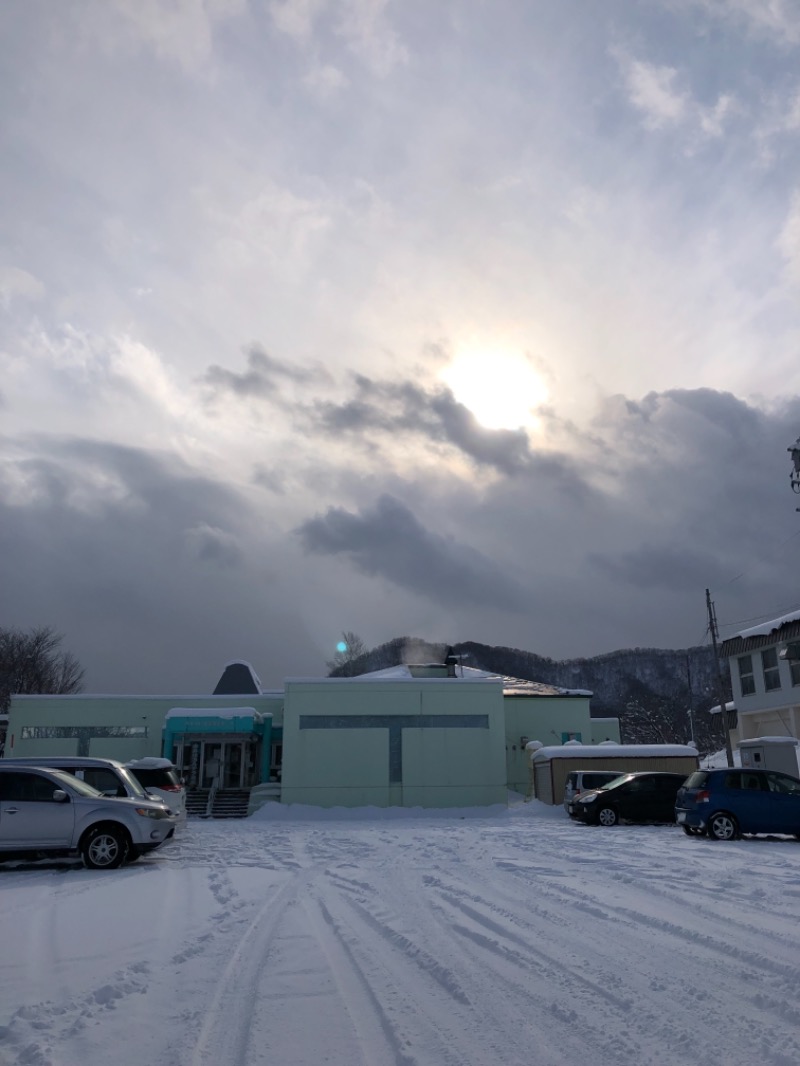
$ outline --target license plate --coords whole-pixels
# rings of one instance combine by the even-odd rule
[[[686,820],[686,812],[680,812],[677,816],[677,823],[680,824],[684,823]]]

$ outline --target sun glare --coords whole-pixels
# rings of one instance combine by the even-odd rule
[[[535,408],[548,400],[548,389],[541,376],[526,357],[517,353],[489,350],[460,353],[440,375],[458,401],[468,408],[484,427],[494,429],[515,429],[536,424]]]

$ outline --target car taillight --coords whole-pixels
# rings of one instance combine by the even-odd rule
[[[178,784],[166,784],[157,787],[164,791],[175,792],[181,792],[182,786]]]
[[[699,790],[696,795],[695,800],[698,803],[702,803],[709,802],[710,795],[708,790]]]

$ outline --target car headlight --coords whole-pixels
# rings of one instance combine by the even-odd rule
[[[578,802],[582,804],[587,805],[591,804],[597,801],[598,797],[599,796],[594,795],[583,798],[581,798]]]
[[[159,809],[143,808],[135,808],[137,814],[141,816],[156,819],[162,819],[170,816],[167,811]]]

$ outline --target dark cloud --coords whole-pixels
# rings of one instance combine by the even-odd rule
[[[528,437],[524,430],[491,430],[480,425],[468,408],[456,401],[449,389],[441,387],[430,390],[409,381],[379,382],[359,374],[355,378],[356,396],[342,403],[318,402],[314,407],[315,421],[319,427],[329,433],[363,434],[371,431],[387,435],[402,433],[419,435],[433,442],[453,446],[478,464],[492,467],[510,476],[530,468],[534,460]]]
[[[184,535],[187,543],[198,560],[225,568],[239,566],[242,561],[242,553],[235,536],[224,530],[211,526],[206,523],[201,524],[186,530]]]
[[[203,379],[204,384],[217,393],[231,393],[243,398],[270,399],[284,383],[306,384],[318,378],[318,373],[277,359],[267,353],[260,345],[255,344],[246,350],[248,370],[238,374],[218,365],[213,365],[208,368]]]
[[[1,624],[25,627],[49,623],[65,635],[65,644],[87,668],[87,691],[190,693],[211,691],[225,662],[241,656],[255,662],[266,684],[278,684],[287,673],[316,673],[323,668],[323,655],[309,636],[270,565],[277,553],[244,496],[193,469],[173,456],[89,441],[60,438],[39,438],[16,442],[0,472],[0,586],[3,590]]]
[[[661,544],[643,545],[613,556],[589,553],[588,560],[616,580],[643,590],[660,590],[671,594],[688,592],[694,593],[707,587],[717,587],[732,577],[729,565],[718,556],[706,551],[699,551],[688,545]]]
[[[267,490],[278,495],[285,495],[286,491],[285,480],[285,476],[283,472],[259,463],[253,468],[252,479],[254,483]]]
[[[296,530],[307,552],[325,555],[343,555],[363,574],[385,578],[397,586],[448,605],[466,604],[505,609],[517,612],[525,609],[526,598],[522,589],[515,586],[497,564],[466,544],[426,529],[406,505],[392,496],[382,495],[373,509],[355,514],[342,508],[329,508],[327,512],[304,523]]]

